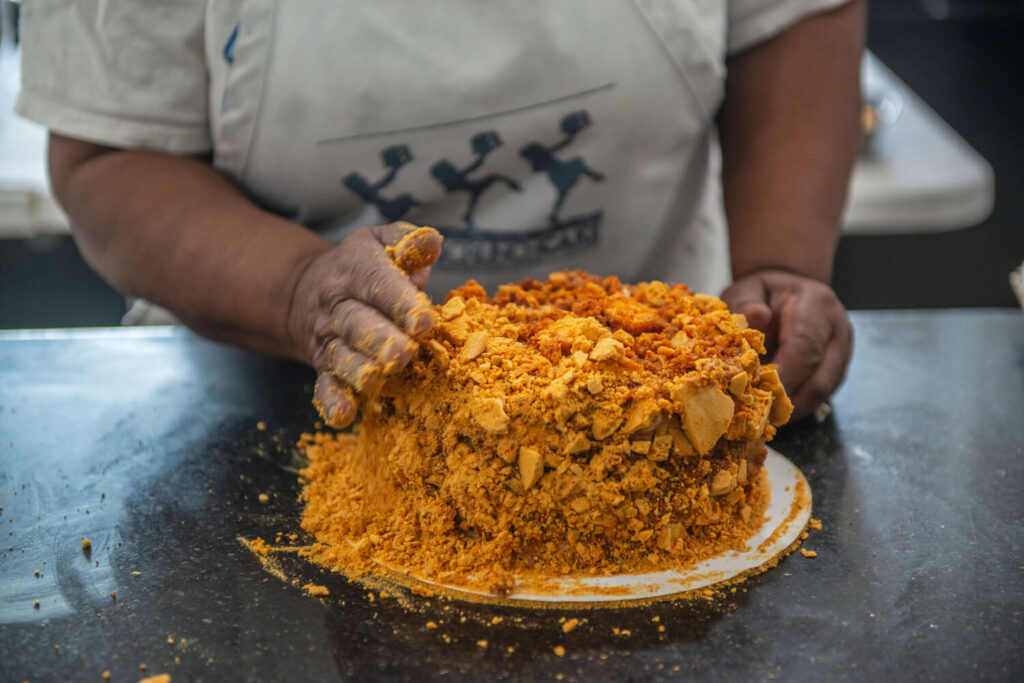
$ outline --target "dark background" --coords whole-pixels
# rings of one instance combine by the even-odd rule
[[[980,226],[948,233],[875,237],[843,237],[837,256],[834,288],[850,308],[976,307],[1017,305],[1008,284],[1008,273],[1024,259],[1024,86],[1020,72],[1024,63],[1024,0],[876,0],[870,3],[869,48],[904,80],[995,168],[996,202],[992,215]],[[117,325],[124,310],[124,300],[88,270],[69,237],[29,240],[0,239],[0,328]]]

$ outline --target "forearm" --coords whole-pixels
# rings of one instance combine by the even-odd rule
[[[860,105],[859,69],[864,40],[864,5],[857,0],[838,9],[805,19],[777,37],[730,60],[725,99],[719,122],[723,151],[723,177],[725,206],[729,224],[733,272],[736,279],[756,270],[771,267],[829,282],[850,171],[860,143],[859,115]]]
[[[295,341],[289,327],[289,309],[297,280],[306,263],[331,245],[308,229],[259,209],[229,180],[203,161],[150,152],[113,150],[68,163],[67,155],[78,153],[80,143],[53,136],[50,153],[51,173],[58,198],[72,220],[74,235],[87,261],[117,289],[165,306],[203,334],[265,352],[305,360],[303,345]]]

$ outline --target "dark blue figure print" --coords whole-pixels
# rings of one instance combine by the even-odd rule
[[[585,175],[598,182],[604,181],[604,175],[591,169],[581,157],[574,157],[564,161],[556,157],[555,153],[567,147],[578,134],[592,124],[586,110],[567,114],[561,121],[561,128],[565,136],[561,141],[550,147],[534,142],[528,144],[520,150],[520,155],[530,163],[534,172],[544,172],[557,191],[557,198],[548,218],[553,225],[560,224],[559,212],[569,191],[577,184],[581,176]]]
[[[413,159],[411,152],[407,145],[397,145],[384,149],[381,153],[382,164],[389,170],[381,179],[373,183],[357,172],[348,173],[343,179],[344,185],[366,202],[375,206],[385,221],[392,222],[399,220],[413,207],[421,204],[410,193],[403,193],[393,198],[380,197],[379,191],[394,181],[399,170]]]
[[[476,180],[470,179],[469,175],[480,167],[491,152],[503,144],[496,130],[477,133],[471,140],[471,149],[477,155],[473,162],[461,169],[457,168],[448,160],[440,160],[430,168],[431,175],[445,187],[447,193],[463,191],[468,192],[470,196],[468,205],[462,217],[464,223],[467,228],[475,227],[473,216],[477,204],[484,191],[496,182],[503,183],[516,192],[521,191],[521,184],[501,174],[490,174]]]

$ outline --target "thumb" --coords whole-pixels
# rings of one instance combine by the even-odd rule
[[[395,223],[378,227],[378,237],[387,247],[387,251],[399,269],[408,274],[416,273],[433,264],[439,256],[443,239],[439,232],[429,227],[417,227],[407,223]]]
[[[747,277],[735,282],[723,292],[722,298],[727,304],[732,312],[744,314],[750,327],[766,333],[772,319],[772,311],[768,303],[768,291],[761,279],[756,277]]]

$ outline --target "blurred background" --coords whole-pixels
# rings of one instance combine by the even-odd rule
[[[834,279],[835,289],[850,309],[1017,306],[1007,276],[1024,258],[1024,42],[1024,0],[870,0],[868,51],[864,64],[865,126],[871,130],[854,173]],[[89,270],[68,235],[65,219],[48,194],[44,164],[44,131],[12,113],[18,78],[17,2],[0,1],[0,328],[117,325],[125,309],[124,300]]]

